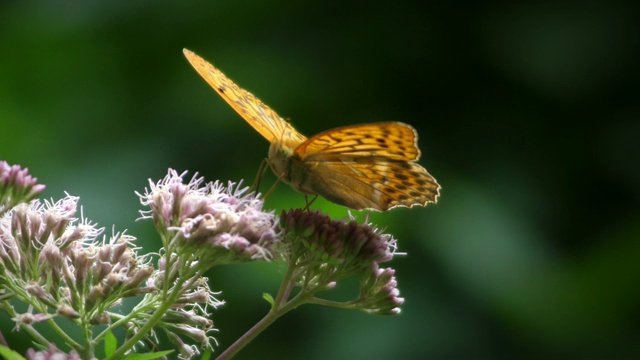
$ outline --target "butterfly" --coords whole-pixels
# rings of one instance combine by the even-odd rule
[[[184,55],[195,69],[214,90],[258,132],[271,143],[268,155],[267,162],[277,177],[305,195],[320,195],[330,201],[357,210],[366,209],[384,211],[397,207],[425,206],[436,202],[440,191],[440,185],[417,161],[421,154],[417,144],[418,135],[414,127],[400,122],[383,122],[340,127],[325,131],[309,138],[296,131],[289,122],[283,119],[275,112],[252,94],[238,86],[210,63],[189,50],[183,49]]]

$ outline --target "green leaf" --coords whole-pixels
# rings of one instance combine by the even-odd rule
[[[23,357],[18,353],[14,351],[9,348],[2,345],[0,345],[0,355],[6,359],[11,360],[25,360],[25,358]]]
[[[152,353],[138,354],[130,354],[124,357],[123,358],[123,359],[128,360],[150,360],[162,357],[163,356],[167,355],[173,352],[173,350],[167,350],[165,351],[161,351]]]
[[[111,331],[109,331],[105,334],[104,345],[104,349],[106,357],[109,358],[114,354],[117,348],[117,340],[116,338]]]
[[[265,300],[271,304],[271,306],[274,306],[274,300],[272,296],[268,293],[263,293],[263,296],[262,296]]]

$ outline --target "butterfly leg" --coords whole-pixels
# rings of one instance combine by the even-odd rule
[[[260,183],[261,180],[268,168],[267,164],[268,164],[266,157],[261,163],[258,169],[256,176],[252,185],[249,191],[258,192]]]
[[[313,198],[309,201],[308,195],[306,193],[305,195],[305,199],[306,205],[303,211],[305,211],[309,212],[309,208],[312,203],[317,199],[318,195],[319,194],[315,194]]]
[[[280,182],[280,178],[279,177],[276,181],[267,192],[264,197],[265,202],[266,200],[275,189],[279,182]]]

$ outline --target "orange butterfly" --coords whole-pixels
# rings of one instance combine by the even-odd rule
[[[184,53],[191,64],[213,89],[257,131],[271,143],[268,158],[268,163],[277,177],[304,194],[318,194],[333,202],[356,210],[369,209],[384,211],[396,207],[426,206],[430,202],[436,203],[440,188],[435,178],[416,162],[421,155],[417,145],[417,133],[413,127],[399,122],[386,122],[340,127],[323,132],[308,139],[252,94],[240,88],[215,67],[191,51],[184,49]]]

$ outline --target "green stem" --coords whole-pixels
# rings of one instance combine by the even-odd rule
[[[92,338],[93,334],[92,330],[92,326],[87,318],[83,316],[82,321],[82,331],[85,341],[85,346],[83,349],[83,358],[88,359],[95,357],[94,350],[94,343]]]
[[[112,318],[114,317],[119,319],[112,323],[94,338],[95,343],[101,342],[108,332],[113,332],[117,328],[129,322],[129,320],[135,317],[137,313],[143,312],[147,311],[146,306],[139,306],[143,304],[138,304],[130,313],[125,316],[109,312],[109,316]]]
[[[36,330],[34,329],[32,325],[26,325],[22,328],[30,335],[41,344],[46,346],[48,349],[49,345],[49,341]]]
[[[284,314],[277,311],[271,311],[257,323],[248,331],[244,334],[230,346],[222,353],[217,357],[217,360],[223,360],[230,359],[249,343],[277,319]]]
[[[279,307],[283,306],[283,305],[290,294],[290,292],[293,287],[294,283],[292,279],[294,271],[294,266],[289,266],[285,275],[282,282],[277,294],[272,307],[272,310]]]
[[[77,350],[81,349],[81,345],[68,335],[53,319],[51,319],[47,320],[47,322],[52,329],[63,339],[63,341],[73,348]]]
[[[333,301],[314,297],[308,302],[311,304],[340,308],[345,309],[352,309],[357,308],[355,305],[357,302],[354,301],[342,302]]]
[[[49,341],[43,336],[31,325],[22,325],[21,328],[23,329],[40,344],[48,348],[49,346]],[[4,308],[5,310],[11,318],[16,318],[17,314],[13,308],[8,302],[9,301],[4,301]]]
[[[183,283],[183,282],[179,276],[175,285],[174,283],[174,291],[171,296],[167,296],[168,291],[171,289],[169,279],[169,274],[173,266],[173,262],[171,260],[171,254],[168,242],[163,234],[165,233],[158,230],[161,235],[163,244],[165,247],[165,251],[164,255],[166,259],[163,282],[162,292],[160,296],[162,300],[154,313],[146,322],[135,335],[130,338],[114,352],[110,359],[119,359],[131,348],[149,332],[162,317],[172,304],[169,298],[174,298],[176,293],[179,293]],[[136,309],[134,309],[129,316],[132,316]]]
[[[116,360],[124,356],[125,352],[131,348],[140,340],[147,335],[160,320],[166,312],[175,302],[177,298],[181,295],[184,288],[187,288],[200,277],[203,271],[198,271],[195,275],[191,276],[178,277],[178,281],[174,284],[172,293],[168,296],[162,296],[163,301],[160,304],[154,313],[137,333],[126,341],[123,345],[118,348],[111,357],[111,359]],[[183,287],[184,282],[181,278],[189,278],[190,280],[185,287]],[[169,269],[170,263],[167,263],[167,269]]]
[[[289,267],[280,287],[271,309],[264,317],[216,358],[218,360],[225,360],[230,359],[234,356],[262,332],[280,317],[304,303],[313,295],[310,293],[299,292],[294,298],[289,301],[287,299],[294,285],[293,279],[294,267]]]
[[[171,296],[164,298],[166,300],[161,302],[154,314],[148,320],[145,324],[135,335],[130,338],[121,346],[114,353],[111,357],[111,359],[115,360],[119,359],[131,348],[140,340],[148,334],[156,324],[162,317],[170,307],[175,299],[175,296]],[[182,281],[175,284],[178,288],[182,286]],[[176,290],[172,295],[179,293]]]
[[[46,303],[43,307],[39,301],[33,301],[33,298],[25,291],[24,286],[20,286],[14,282],[11,282],[10,287],[14,295],[23,302],[29,304],[40,314],[46,314],[47,312]],[[82,349],[82,346],[68,335],[53,319],[48,319],[46,322],[67,344],[77,350]],[[36,339],[39,339],[39,343],[48,346],[49,342],[36,330],[32,327],[28,328],[24,327],[27,332]],[[7,311],[11,317],[15,317],[17,314],[13,309],[13,308],[7,300],[3,301],[5,311]]]

